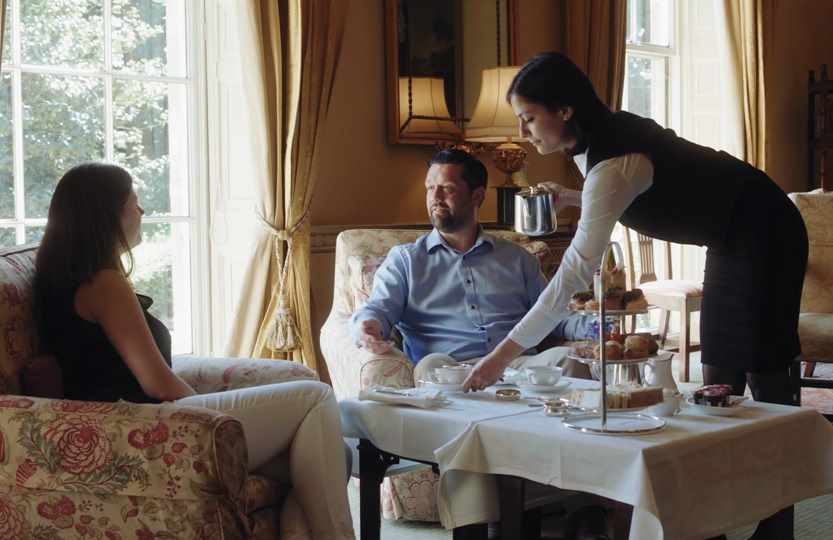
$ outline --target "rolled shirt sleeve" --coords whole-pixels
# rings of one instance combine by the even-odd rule
[[[576,233],[562,260],[558,270],[533,307],[513,329],[507,337],[524,348],[532,347],[552,331],[557,324],[570,315],[568,304],[573,293],[591,288],[594,271],[598,268],[615,224],[635,198],[651,186],[654,167],[645,155],[633,154],[604,161],[596,165],[587,175],[582,195],[582,207]]]

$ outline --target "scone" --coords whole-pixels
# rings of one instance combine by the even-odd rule
[[[578,310],[584,309],[587,301],[593,299],[594,295],[592,291],[581,291],[573,294],[571,298],[570,305],[571,309]]]
[[[631,359],[643,358],[650,355],[650,344],[649,340],[642,336],[636,335],[632,335],[627,337],[626,337],[624,345],[624,352],[623,354],[624,358]]]
[[[630,291],[625,292],[622,299],[624,307],[624,309],[634,311],[647,309],[648,303],[644,296],[643,290],[637,288]]]
[[[621,344],[613,340],[609,340],[605,342],[606,359],[611,360],[619,360],[623,358],[623,348]],[[594,347],[594,359],[601,359],[600,351],[600,347],[597,343]]]
[[[599,303],[595,298],[590,300],[589,300],[585,303],[584,308],[587,311],[598,311],[599,309]]]

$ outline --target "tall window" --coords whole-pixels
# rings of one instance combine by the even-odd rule
[[[153,311],[172,331],[174,353],[192,351],[192,255],[200,223],[193,211],[196,183],[194,142],[195,84],[192,75],[194,32],[193,2],[184,0],[8,0],[0,88],[0,246],[35,242],[42,236],[50,199],[57,181],[68,168],[85,161],[101,160],[120,164],[132,173],[139,198],[146,212],[143,229],[143,243],[135,250],[136,266],[132,279],[136,290],[154,297]]]
[[[623,109],[644,117],[650,117],[662,125],[669,126],[673,119],[672,111],[674,107],[672,78],[677,68],[678,42],[675,30],[675,0],[628,0],[627,11],[627,22],[626,69],[623,99]]]

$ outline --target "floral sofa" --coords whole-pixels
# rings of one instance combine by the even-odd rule
[[[321,331],[320,345],[338,399],[355,398],[360,390],[376,385],[396,387],[414,387],[413,365],[400,349],[396,349],[383,355],[374,354],[353,344],[349,336],[349,320],[354,311],[368,300],[376,271],[390,249],[395,245],[413,242],[427,230],[369,229],[345,230],[337,237],[333,303],[331,311]],[[439,521],[434,495],[436,488],[437,477],[428,467],[385,478],[382,488],[382,510],[385,518],[419,521]],[[527,237],[510,231],[488,231],[495,236],[515,241],[537,257],[543,268],[554,270],[559,262],[544,242],[531,240]]]
[[[50,358],[36,356],[38,347],[31,314],[31,288],[34,271],[34,245],[0,250],[0,538],[43,539],[75,538],[118,539],[196,539],[278,538],[278,512],[288,487],[247,472],[247,452],[241,424],[229,415],[206,409],[172,404],[150,405],[72,401],[55,396],[35,397],[60,392],[47,382],[56,379]],[[176,358],[173,367],[199,394],[296,379],[317,379],[316,373],[295,363],[249,360]]]

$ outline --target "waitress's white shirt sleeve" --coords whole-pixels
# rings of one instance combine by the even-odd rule
[[[630,154],[600,162],[587,174],[581,198],[582,206],[576,233],[564,255],[558,270],[532,308],[508,335],[509,339],[525,348],[535,347],[562,320],[569,315],[568,304],[573,293],[592,288],[592,278],[595,270],[600,267],[602,257],[616,223],[634,199],[652,185],[653,165],[647,157],[641,154]],[[577,156],[576,161],[583,173],[584,156]]]

